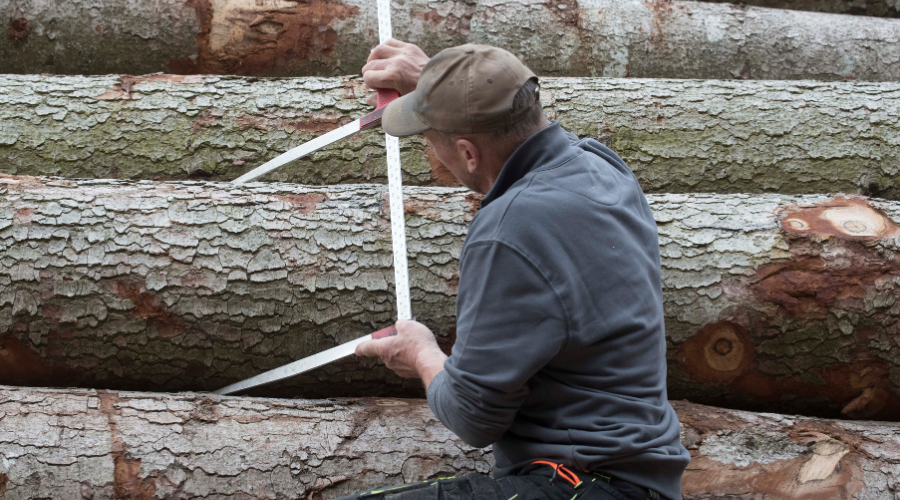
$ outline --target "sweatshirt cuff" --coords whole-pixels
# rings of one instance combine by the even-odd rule
[[[460,413],[460,406],[457,402],[448,381],[449,374],[446,369],[438,373],[428,386],[427,395],[427,400],[430,408],[436,417],[440,420],[442,424],[459,437],[467,444],[475,448],[483,448],[493,443],[497,437],[491,435],[486,431],[471,425],[471,419]]]
[[[445,369],[436,374],[434,377],[430,383],[429,383],[426,395],[429,407],[438,419],[446,426],[446,419],[441,409],[441,400],[444,393],[443,389],[446,382],[447,372]]]

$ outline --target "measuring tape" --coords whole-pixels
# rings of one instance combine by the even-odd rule
[[[403,203],[401,170],[398,138],[385,134],[388,178],[389,186],[389,197],[392,237],[392,245],[398,320],[407,320],[412,318],[411,313],[408,268],[405,227],[405,216]],[[392,38],[391,9],[390,0],[377,0],[379,32],[380,43],[384,43],[387,39]]]

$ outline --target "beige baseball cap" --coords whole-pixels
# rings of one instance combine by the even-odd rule
[[[386,133],[399,137],[419,134],[431,129],[449,133],[466,134],[501,130],[521,120],[531,107],[527,105],[513,114],[512,106],[514,96],[528,80],[538,77],[517,58],[506,50],[486,45],[467,44],[443,50],[429,61],[422,70],[416,90],[395,100],[386,107],[382,119],[382,127]],[[536,101],[536,93],[530,97]]]

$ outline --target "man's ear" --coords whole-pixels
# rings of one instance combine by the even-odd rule
[[[471,175],[478,169],[482,158],[477,146],[472,142],[466,139],[457,139],[456,144],[458,153],[461,159],[466,165],[467,170]]]

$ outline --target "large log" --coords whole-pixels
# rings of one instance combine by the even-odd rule
[[[541,96],[550,116],[581,137],[595,137],[611,145],[633,169],[646,192],[781,192],[785,193],[854,192],[888,198],[900,198],[900,83],[843,83],[545,78]],[[0,75],[0,170],[12,174],[144,179],[208,178],[227,181],[296,145],[368,111],[364,103],[366,89],[358,80],[349,78],[253,79],[234,77],[57,77]],[[315,184],[383,181],[385,177],[383,136],[378,130],[341,142],[304,160],[282,167],[266,179]],[[416,137],[401,141],[406,184],[452,184],[454,178],[430,155],[423,139]]]
[[[601,0],[431,1],[419,0],[393,3],[393,33],[398,38],[418,43],[430,54],[465,41],[503,46],[521,57],[538,75],[670,78],[847,79],[882,81],[900,80],[900,21],[687,1]],[[280,76],[337,75],[356,73],[377,41],[376,4],[362,0],[208,0],[140,2],[136,0],[7,0],[0,8],[0,17],[8,19],[7,36],[0,38],[0,72],[82,74],[171,72],[181,74],[231,74]]]
[[[174,394],[1,388],[0,395],[0,495],[3,499],[48,498],[142,499],[161,498],[194,499],[225,498],[288,499],[321,500],[381,486],[469,472],[489,472],[492,461],[490,450],[475,449],[465,444],[439,423],[422,400],[282,400],[221,397],[205,394]]]
[[[3,176],[0,185],[0,328],[3,337],[0,381],[16,384],[78,385],[105,388],[155,390],[213,389],[353,339],[392,323],[395,316],[391,246],[385,187],[377,185],[309,189],[285,184],[236,190],[229,184],[180,183],[175,184],[51,181]],[[413,305],[417,316],[448,340],[455,326],[456,261],[474,204],[471,193],[463,190],[418,190],[407,191],[406,203],[423,208],[409,215],[408,228]],[[354,395],[421,395],[421,382],[391,377],[383,366],[359,365],[355,357],[267,389],[266,394],[302,394],[307,397]]]
[[[0,326],[3,342],[0,383],[165,390],[209,390],[366,333],[391,321],[394,309],[386,187],[377,185],[316,188],[282,184],[257,184],[237,189],[231,184],[69,181],[3,176],[0,205]],[[659,228],[670,370],[669,385],[672,396],[737,407],[812,414],[900,420],[900,359],[896,340],[900,334],[900,203],[842,196],[648,195]],[[463,189],[406,188],[406,202],[413,309],[417,317],[452,343],[459,251],[478,198]],[[420,387],[350,361],[296,379],[260,394],[341,395],[421,394]]]
[[[80,390],[20,389],[0,387],[0,437],[3,459],[0,463],[0,494],[7,498],[219,498],[230,497],[323,499],[380,486],[488,470],[493,460],[490,450],[471,449],[440,424],[422,400],[284,400],[220,397],[202,394],[165,394]],[[719,409],[674,401],[682,427],[682,443],[691,451],[692,461],[682,480],[686,500],[718,498],[771,500],[893,498],[900,475],[900,428],[897,424],[837,421]]]
[[[737,3],[760,7],[801,10],[839,14],[846,14],[895,18],[900,17],[900,3],[895,0],[743,0],[739,2],[733,2],[729,0],[701,0],[703,1],[725,3]]]

